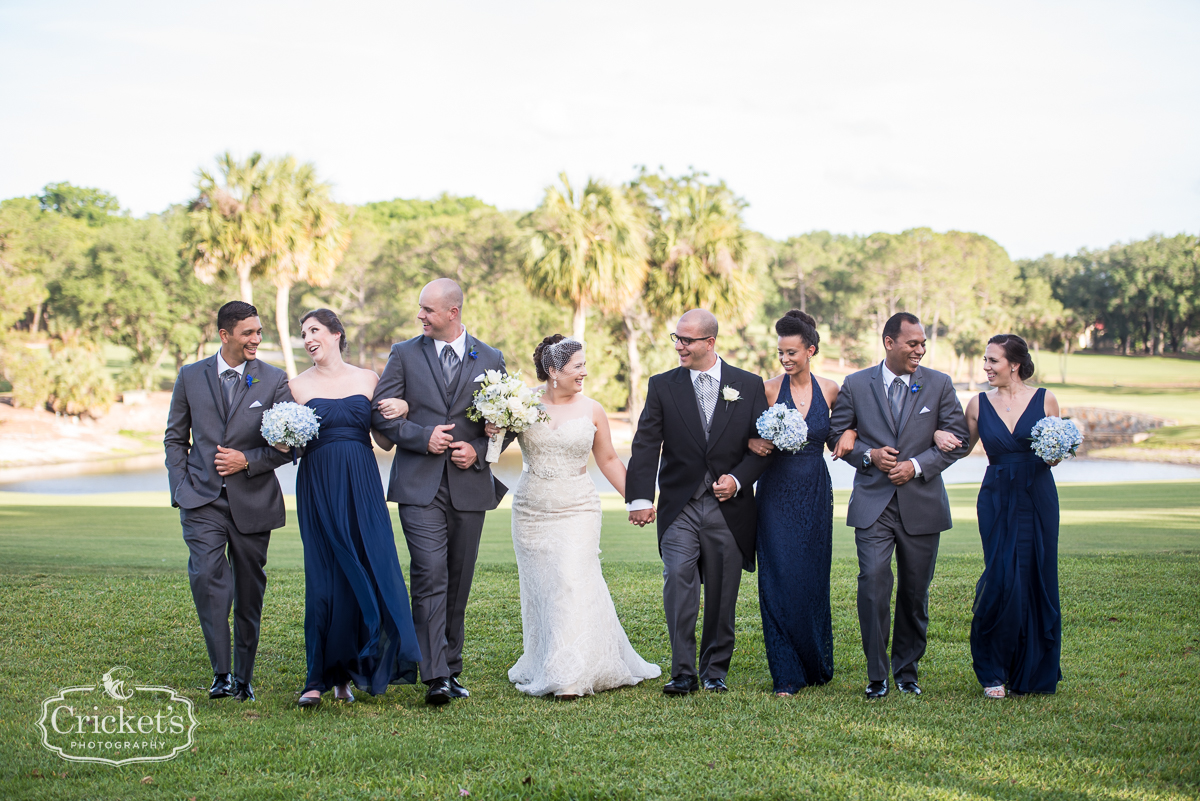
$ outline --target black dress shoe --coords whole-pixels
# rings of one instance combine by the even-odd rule
[[[681,676],[674,678],[664,686],[663,691],[665,695],[682,696],[698,690],[699,686],[696,676]]]
[[[235,678],[233,682],[233,698],[237,701],[256,701],[253,690],[249,682],[244,681]]]
[[[209,690],[209,695],[210,699],[216,699],[232,696],[234,691],[232,674],[228,673],[217,673]]]
[[[881,681],[870,681],[867,686],[865,692],[866,698],[871,699],[875,699],[885,697],[888,693],[888,683],[886,679]]]
[[[427,704],[438,706],[446,704],[454,697],[452,688],[448,679],[443,678],[435,680],[429,683],[427,692],[425,698]]]
[[[898,681],[897,686],[898,690],[903,693],[910,693],[916,695],[921,695],[923,692],[916,681]]]
[[[723,679],[718,678],[716,679],[704,679],[703,686],[705,690],[713,692],[727,692],[728,689]]]
[[[448,680],[452,696],[455,698],[466,698],[470,697],[470,692],[458,681],[457,677],[452,676]]]
[[[321,699],[320,695],[311,697],[307,697],[303,695],[297,700],[297,706],[301,708],[313,708],[318,707],[321,703]]]

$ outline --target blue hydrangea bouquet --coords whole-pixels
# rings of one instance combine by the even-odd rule
[[[272,445],[283,444],[293,449],[292,458],[295,463],[295,448],[300,447],[319,436],[319,417],[312,408],[292,402],[283,402],[274,405],[263,413],[260,431],[263,437]]]
[[[797,452],[807,444],[808,428],[804,415],[799,411],[784,404],[776,404],[764,412],[757,421],[756,425],[759,435],[773,442],[776,448],[791,452]]]
[[[1078,428],[1072,421],[1053,416],[1048,416],[1038,421],[1031,430],[1032,450],[1047,463],[1054,464],[1075,455],[1077,448],[1083,443],[1083,437]]]

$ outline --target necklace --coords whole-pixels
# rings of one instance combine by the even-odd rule
[[[1010,393],[1010,398],[1006,406],[1006,412],[1011,411],[1011,406],[1014,401],[1018,396]],[[1021,387],[1021,394],[1023,397],[1025,387]]]

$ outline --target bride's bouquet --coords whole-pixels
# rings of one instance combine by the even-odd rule
[[[281,402],[266,410],[263,414],[260,432],[266,441],[274,445],[282,444],[292,449],[292,459],[295,464],[295,448],[303,446],[319,436],[319,417],[312,408],[292,402]]]
[[[776,447],[789,452],[797,452],[807,444],[808,428],[804,415],[799,411],[784,404],[776,404],[764,412],[757,421],[756,426],[759,433],[763,438],[771,440]]]
[[[1047,463],[1053,464],[1075,455],[1077,449],[1083,442],[1083,435],[1072,421],[1053,416],[1048,416],[1038,421],[1031,429],[1032,451]]]
[[[473,394],[473,402],[467,411],[468,418],[475,422],[485,421],[499,427],[500,431],[490,440],[485,460],[490,463],[498,461],[506,432],[520,433],[536,422],[549,422],[549,416],[539,401],[542,391],[529,388],[520,377],[519,372],[506,375],[498,370],[489,370],[475,378],[475,382],[482,382],[480,388]]]

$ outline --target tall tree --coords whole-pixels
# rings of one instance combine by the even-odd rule
[[[218,159],[219,178],[205,169],[198,170],[197,196],[189,206],[189,222],[183,252],[194,267],[197,276],[207,284],[219,276],[228,273],[236,275],[242,300],[253,304],[252,272],[267,258],[269,245],[266,227],[267,201],[264,197],[268,175],[261,153],[254,153],[243,162],[238,162],[227,152]]]
[[[632,302],[642,288],[647,268],[647,226],[641,209],[630,198],[626,190],[595,179],[589,179],[582,193],[577,196],[566,175],[561,173],[561,187],[547,187],[541,206],[520,221],[526,233],[525,277],[528,286],[534,294],[573,306],[573,335],[582,342],[585,336],[587,309],[593,306],[605,312],[618,312]]]

